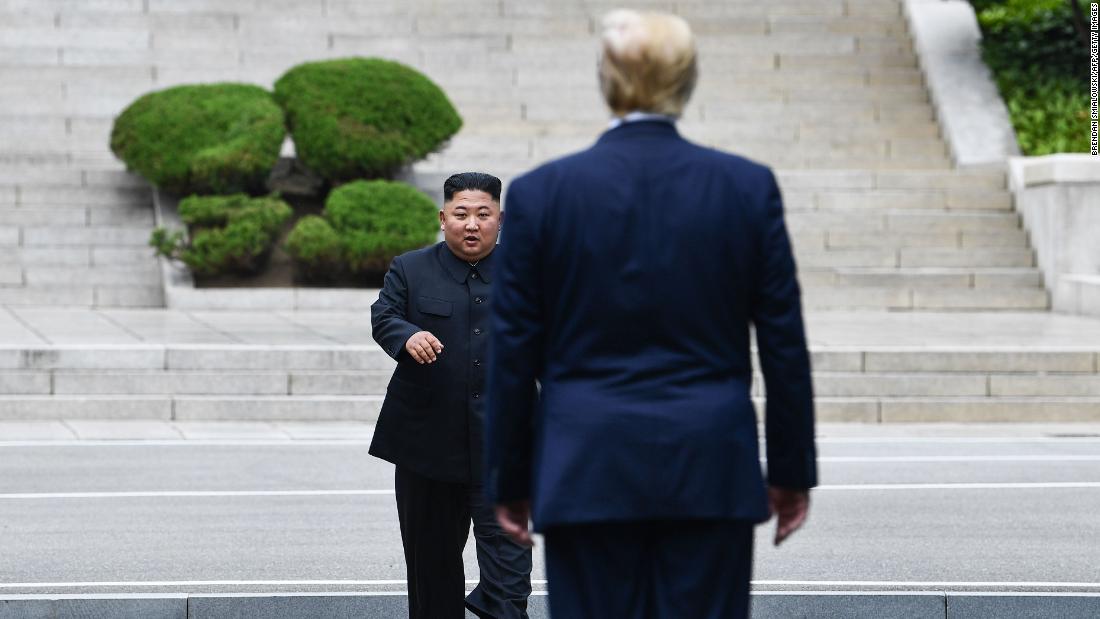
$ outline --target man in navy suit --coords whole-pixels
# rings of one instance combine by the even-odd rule
[[[494,273],[486,447],[486,488],[504,530],[529,545],[528,517],[544,535],[551,614],[564,619],[655,617],[704,619],[747,616],[754,526],[777,514],[777,545],[804,522],[817,477],[811,375],[794,260],[784,222],[780,192],[769,168],[743,158],[698,146],[679,137],[675,124],[696,82],[695,46],[687,23],[671,15],[617,10],[605,19],[600,73],[601,89],[615,117],[611,128],[589,149],[542,166],[514,180],[506,198],[508,221]],[[756,417],[751,398],[750,327],[754,328],[766,387],[767,482],[761,470]]]

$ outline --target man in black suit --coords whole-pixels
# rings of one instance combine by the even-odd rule
[[[444,619],[464,617],[465,579],[462,558],[472,519],[481,581],[465,601],[465,607],[479,617],[501,619],[526,618],[532,561],[530,548],[517,544],[502,532],[483,493],[481,466],[485,381],[489,336],[489,297],[494,251],[501,223],[500,180],[483,172],[451,175],[444,183],[444,205],[439,218],[445,242],[394,258],[372,312],[373,338],[399,363],[390,382],[369,453],[395,464],[396,499],[407,567],[410,618]]]

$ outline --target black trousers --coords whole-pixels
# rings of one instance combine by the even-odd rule
[[[602,523],[549,528],[545,533],[545,548],[551,616],[555,619],[740,619],[748,616],[753,542],[753,524],[745,521],[714,520]]]
[[[398,466],[395,475],[396,498],[408,577],[410,619],[464,619],[466,608],[481,618],[504,619],[527,619],[527,601],[531,592],[530,575],[532,567],[532,551],[515,543],[503,533],[490,506],[485,502],[482,485],[441,482],[424,477]],[[480,575],[479,583],[466,599],[462,553],[468,537],[472,520]]]

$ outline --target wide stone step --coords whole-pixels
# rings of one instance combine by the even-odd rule
[[[129,396],[384,396],[391,373],[389,369],[360,371],[169,371],[147,370],[82,371],[70,370],[40,371],[7,371],[0,374],[0,396],[26,395],[87,396],[123,395]],[[1100,374],[993,373],[973,372],[914,373],[834,372],[817,371],[814,375],[815,394],[820,398],[1013,397],[1100,397]],[[753,396],[764,396],[762,375],[754,376]]]
[[[847,287],[899,286],[914,289],[951,289],[944,292],[958,291],[958,289],[983,289],[1008,287],[1019,288],[1040,288],[1042,277],[1040,270],[1031,268],[1010,269],[950,268],[840,268],[821,270],[802,267],[799,273],[799,280],[802,285],[812,287],[838,286]]]
[[[60,246],[83,245],[119,246],[147,246],[151,231],[151,227],[111,226],[82,227],[72,226],[34,226],[22,228],[22,245],[27,246],[36,246],[51,245]]]
[[[299,397],[243,396],[78,396],[0,396],[0,419],[11,420],[72,419],[238,420],[345,420],[376,421],[382,398],[378,396],[305,396]]]
[[[0,164],[0,184],[11,186],[29,186],[33,185],[71,188],[90,187],[94,188],[105,187],[117,190],[122,188],[137,189],[148,187],[148,183],[137,175],[121,169],[110,170],[94,169],[83,169],[79,167],[67,165],[59,166],[47,166],[8,164]]]
[[[965,288],[960,287],[950,288],[909,287],[903,284],[891,286],[854,285],[806,285],[803,290],[803,306],[810,310],[880,310],[903,311],[1047,311],[1050,305],[1049,296],[1045,289],[1034,287]]]
[[[838,250],[871,248],[898,249],[909,247],[944,248],[978,248],[987,247],[1010,248],[1028,248],[1028,237],[1026,231],[1019,229],[1009,229],[987,232],[971,232],[949,231],[930,232],[912,231],[895,231],[872,234],[860,231],[854,232],[839,227],[825,230],[801,229],[792,235],[793,244],[805,250]]]
[[[134,265],[153,261],[153,250],[146,247],[125,247],[82,245],[25,247],[0,245],[0,263],[12,266],[24,266],[28,267],[51,266],[81,267],[86,266]]]
[[[1026,398],[1004,397],[963,397],[919,398],[817,398],[816,403],[817,419],[822,422],[899,423],[972,423],[993,422],[1032,423],[1067,422],[1095,422],[1100,420],[1100,397],[1038,397]]]
[[[838,189],[821,190],[790,190],[783,194],[784,204],[788,211],[804,210],[891,209],[901,209],[1010,211],[1013,207],[1012,195],[1005,190],[981,189],[868,189],[859,190]]]
[[[952,170],[946,171],[912,170],[882,171],[862,170],[843,170],[823,171],[778,169],[776,175],[782,188],[792,190],[839,189],[857,190],[862,189],[985,189],[1004,190],[1006,186],[1005,172],[999,170],[979,171]]]
[[[11,346],[0,348],[0,368],[7,370],[118,370],[199,371],[237,370],[242,371],[351,371],[392,370],[395,362],[376,345],[340,347],[182,344],[162,345],[147,345],[67,346]]]
[[[1100,375],[1090,374],[946,373],[885,373],[819,372],[814,375],[814,392],[819,398],[886,397],[916,398],[921,397],[971,397],[1014,398],[1037,397],[1100,397]],[[761,380],[757,380],[754,395],[763,395]]]
[[[341,420],[376,421],[383,396],[100,396],[79,395],[75,396],[0,396],[0,420],[94,419],[137,420],[273,421],[294,420],[333,421]],[[1100,420],[1100,397],[819,397],[814,401],[818,422],[900,423],[929,422],[948,423],[989,422],[1095,422]],[[765,402],[763,398],[753,398],[757,409],[762,411]]]
[[[905,267],[921,268],[928,267],[991,267],[1006,268],[1035,266],[1034,252],[1029,248],[975,248],[959,249],[912,247],[903,247],[897,250],[877,248],[866,249],[843,249],[821,250],[805,248],[795,245],[795,255],[799,264],[805,268],[869,267],[874,268]]]
[[[91,285],[86,283],[65,285],[55,284],[45,284],[22,286],[0,286],[0,305],[26,307],[24,306],[134,308],[155,308],[164,306],[163,287],[150,276],[146,285],[110,285]]]
[[[0,226],[35,227],[60,226],[70,227],[83,226],[105,226],[109,227],[128,226],[145,226],[153,228],[155,220],[150,202],[139,206],[119,207],[109,206],[75,207],[66,208],[50,206],[46,208],[28,205],[18,208],[8,208],[0,207]]]
[[[279,396],[343,395],[384,395],[393,369],[351,371],[347,370],[318,371],[312,370],[252,371],[230,370],[147,370],[60,370],[16,371],[0,373],[0,395],[186,395],[227,396],[238,395]]]
[[[961,233],[989,233],[1005,230],[1019,230],[1021,226],[1020,215],[1010,212],[944,212],[896,209],[890,209],[869,211],[857,209],[839,210],[832,211],[807,211],[787,213],[785,218],[789,229],[795,233],[818,230],[845,231],[853,233],[883,232],[920,233],[939,233],[944,232]]]

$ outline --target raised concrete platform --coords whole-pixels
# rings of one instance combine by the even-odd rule
[[[245,312],[8,308],[0,317],[0,419],[15,420],[345,420],[371,421],[375,419],[395,363],[372,341],[366,312]],[[1043,313],[966,313],[809,312],[807,326],[815,377],[819,420],[879,423],[950,421],[1100,421],[1100,320]],[[765,395],[759,375],[753,389],[759,404]]]

